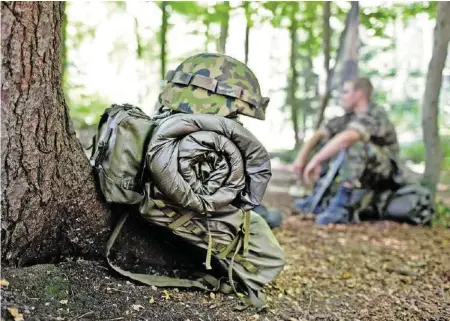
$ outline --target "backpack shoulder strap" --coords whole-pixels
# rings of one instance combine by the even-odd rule
[[[98,128],[100,129],[103,125],[106,127],[98,138],[95,134],[93,140],[93,148],[91,154],[91,166],[97,169],[100,162],[101,164],[102,158],[106,153],[108,146],[108,144],[116,128],[120,123],[124,119],[128,116],[127,110],[134,108],[138,108],[130,105],[112,105],[111,107],[106,109],[99,122]],[[125,111],[119,115],[118,115],[120,111]]]

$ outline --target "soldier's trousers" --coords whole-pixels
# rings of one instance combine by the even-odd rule
[[[339,171],[338,180],[340,183],[345,182],[350,183],[354,188],[377,189],[382,188],[390,178],[393,170],[393,164],[389,153],[378,146],[371,143],[356,142],[346,150],[345,157],[343,162]]]
[[[350,184],[355,188],[374,189],[382,189],[388,182],[391,176],[393,169],[393,163],[388,152],[378,146],[371,143],[366,143],[359,141],[347,148],[344,159],[339,171],[337,182],[341,183],[346,182]],[[326,171],[334,159],[331,159],[328,164],[324,164],[323,170]],[[322,142],[320,148],[327,142]]]

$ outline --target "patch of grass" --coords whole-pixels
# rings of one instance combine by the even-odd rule
[[[53,277],[48,279],[48,283],[45,287],[45,288],[44,292],[46,296],[55,298],[59,300],[60,299],[65,299],[67,296],[69,287],[69,283],[67,279],[60,275],[57,275]]]
[[[402,158],[413,161],[415,163],[421,163],[425,162],[425,151],[424,142],[421,140],[401,147],[401,151],[400,153]],[[441,146],[444,157],[442,166],[442,170],[450,170],[450,136],[442,136],[441,139]]]
[[[450,206],[438,201],[435,205],[436,215],[434,219],[433,220],[433,225],[435,226],[439,226],[447,228],[450,228]]]

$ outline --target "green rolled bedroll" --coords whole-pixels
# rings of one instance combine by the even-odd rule
[[[229,282],[233,287],[235,274],[255,306],[259,307],[265,303],[261,289],[279,274],[284,265],[284,254],[278,242],[266,222],[250,209],[260,204],[271,175],[270,158],[267,152],[255,136],[236,121],[220,116],[201,114],[176,114],[161,120],[150,140],[146,156],[146,165],[151,177],[145,184],[145,197],[140,207],[141,214],[149,221],[154,224],[167,227],[174,233],[188,242],[206,250],[206,268],[209,269],[211,257],[216,258],[228,273]]]

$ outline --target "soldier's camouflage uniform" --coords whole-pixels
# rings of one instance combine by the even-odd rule
[[[352,129],[358,132],[362,139],[351,146],[347,149],[343,163],[340,168],[337,180],[339,182],[350,182],[354,188],[377,189],[382,189],[389,181],[399,154],[399,147],[396,132],[394,126],[383,109],[374,105],[370,105],[366,112],[358,113],[348,113],[340,117],[337,117],[329,121],[322,129],[328,137],[319,144],[322,148],[332,137],[346,129]]]

